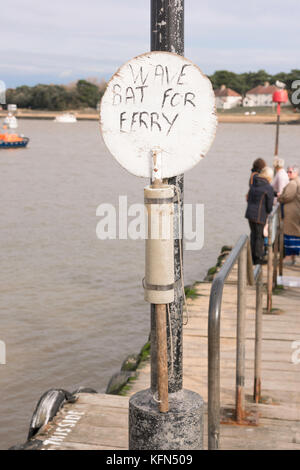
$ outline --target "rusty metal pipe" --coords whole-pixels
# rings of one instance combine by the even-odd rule
[[[255,331],[255,356],[254,391],[254,402],[259,403],[261,396],[261,361],[262,339],[262,327],[263,319],[262,315],[263,309],[263,286],[262,271],[261,266],[258,275],[256,285],[256,308]]]
[[[219,448],[220,424],[220,337],[221,309],[223,290],[225,282],[237,260],[240,254],[241,250],[245,247],[248,242],[248,235],[242,235],[235,246],[232,250],[218,274],[215,277],[211,287],[209,304],[208,327],[208,450],[215,450]]]
[[[245,412],[244,383],[245,385],[245,333],[246,311],[246,298],[247,276],[247,246],[244,246],[240,254],[238,261],[238,281],[237,304],[237,334],[236,367],[236,418],[237,422],[242,422]]]
[[[279,276],[283,276],[283,267],[284,249],[284,243],[283,224],[283,220],[282,218],[280,208],[279,211],[279,253],[280,251],[279,260]]]
[[[272,245],[273,229],[273,215],[272,213],[269,217],[268,230],[268,249],[267,270],[267,312],[271,314],[272,306],[272,299],[273,277],[273,249]]]

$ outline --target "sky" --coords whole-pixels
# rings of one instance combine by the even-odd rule
[[[16,0],[9,2],[1,0],[0,55],[0,80],[4,81],[7,88],[24,84],[33,85],[40,83],[68,83],[78,79],[94,77],[108,80],[122,64],[134,57],[150,50],[150,0],[53,0],[46,2],[39,0]],[[229,70],[239,73],[263,69],[272,74],[282,71],[287,72],[294,68],[300,68],[300,37],[299,32],[300,0],[249,0],[245,1],[229,0],[185,0],[185,56],[197,64],[208,76],[217,70]]]

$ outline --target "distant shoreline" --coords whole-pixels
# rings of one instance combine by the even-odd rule
[[[265,113],[253,115],[248,115],[237,113],[217,113],[218,118],[218,122],[223,123],[262,123],[269,124],[276,123],[277,117],[275,113],[265,114]],[[18,110],[15,116],[19,119],[29,119],[52,120],[58,115],[59,115],[69,111],[60,111],[62,112],[48,111]],[[86,112],[79,110],[75,110],[71,112],[76,116],[77,120],[84,121],[99,121],[99,112]],[[291,123],[293,124],[300,123],[300,113],[286,113],[283,111],[281,115],[281,123]],[[3,118],[7,116],[7,111],[0,111],[0,118]]]

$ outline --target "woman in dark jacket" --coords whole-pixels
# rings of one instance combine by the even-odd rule
[[[264,242],[263,231],[268,215],[272,210],[274,195],[274,191],[270,183],[273,177],[273,170],[266,166],[253,180],[248,195],[248,203],[245,216],[249,222],[251,232],[250,239],[253,264],[262,264],[263,260],[264,246]]]
[[[252,166],[250,179],[249,184],[250,187],[252,183],[253,184],[254,177],[257,175],[267,166],[265,160],[259,158],[254,161]]]

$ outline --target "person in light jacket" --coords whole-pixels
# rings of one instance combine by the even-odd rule
[[[284,160],[279,158],[275,158],[273,164],[275,171],[275,176],[272,182],[272,185],[274,189],[275,193],[279,193],[281,194],[284,188],[289,182],[289,178],[287,173],[285,169],[284,168],[284,164],[285,164]]]
[[[251,233],[250,238],[252,256],[253,264],[263,264],[264,248],[264,240],[263,231],[268,215],[272,210],[274,195],[274,191],[270,183],[273,177],[273,170],[266,166],[259,174],[255,176],[249,190],[247,208],[245,216],[248,219]]]
[[[300,187],[299,168],[295,165],[288,168],[289,183],[284,187],[282,194],[279,195],[278,199],[284,206],[283,230],[284,234],[284,242],[285,256],[284,261],[286,265],[294,265],[296,262],[296,256],[300,254]]]

